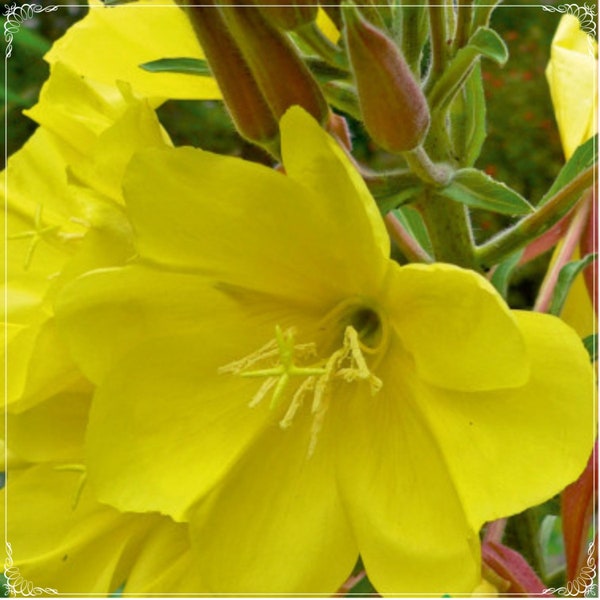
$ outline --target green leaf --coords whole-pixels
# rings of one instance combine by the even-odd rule
[[[150,72],[164,72],[186,74],[190,74],[202,76],[212,76],[208,64],[205,60],[193,58],[164,58],[138,65],[143,69]]]
[[[591,362],[596,362],[597,358],[597,334],[594,333],[590,335],[583,339],[584,345],[590,356]]]
[[[514,215],[526,214],[534,211],[533,207],[519,194],[504,184],[493,179],[478,169],[467,168],[457,171],[449,185],[437,191],[438,194],[471,207],[488,210],[501,214]]]
[[[415,238],[421,247],[431,255],[433,255],[433,250],[426,227],[420,214],[416,209],[409,205],[394,210],[393,213],[398,219],[406,231]]]
[[[558,316],[561,312],[567,297],[569,291],[574,281],[578,274],[597,258],[597,254],[589,254],[579,260],[573,261],[568,263],[562,267],[559,273],[550,308],[548,313]]]
[[[569,160],[563,167],[551,187],[541,200],[538,205],[541,206],[550,198],[574,179],[578,175],[597,161],[597,150],[598,136],[597,134],[578,147]]]
[[[382,215],[386,215],[390,211],[410,202],[421,195],[425,187],[423,183],[421,182],[406,187],[394,195],[379,199],[376,200],[380,211]]]
[[[504,299],[507,299],[508,290],[510,279],[522,256],[524,251],[522,250],[510,256],[496,267],[490,281]]]
[[[3,85],[0,94],[0,100],[4,102],[10,103],[18,106],[29,107],[34,104],[35,100],[28,100],[22,97],[19,93],[14,91],[9,88],[5,89]]]
[[[482,80],[481,63],[475,64],[462,89],[455,97],[450,107],[450,112],[453,150],[461,165],[469,167],[473,165],[479,156],[486,136],[486,104]]]
[[[482,55],[495,61],[501,65],[505,63],[508,57],[508,51],[503,41],[497,33],[491,29],[481,26],[469,40],[468,44],[458,51],[428,95],[428,99],[432,112],[443,111],[449,104],[465,83],[471,72],[476,62]]]
[[[508,50],[503,40],[495,30],[485,27],[480,27],[470,39],[467,46],[473,47],[482,55],[493,60],[502,67],[505,64],[509,55]]]

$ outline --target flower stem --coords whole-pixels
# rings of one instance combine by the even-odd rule
[[[476,255],[480,264],[490,266],[502,261],[506,257],[535,239],[556,224],[580,199],[583,192],[593,185],[595,176],[595,164],[583,171],[568,184],[551,197],[546,203],[533,213],[527,216],[510,228],[505,230],[498,235],[476,249]]]
[[[458,5],[457,20],[455,34],[453,42],[453,51],[454,53],[459,49],[465,46],[470,36],[472,16],[473,16],[472,4],[472,0],[459,0]]]
[[[450,181],[451,177],[451,170],[444,165],[434,163],[421,145],[412,150],[402,154],[413,172],[421,179],[425,182],[435,187],[439,187],[447,185]]]
[[[452,200],[434,194],[433,190],[429,189],[424,194],[419,207],[427,228],[431,243],[433,247],[435,260],[454,264],[468,269],[479,270],[475,260],[474,247],[468,215],[464,206]]]
[[[446,19],[446,7],[440,4],[438,0],[430,0],[428,8],[430,28],[431,52],[431,67],[428,84],[431,85],[444,71],[447,60],[447,42]]]

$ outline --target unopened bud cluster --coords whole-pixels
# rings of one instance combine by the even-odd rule
[[[412,150],[422,143],[429,129],[430,116],[426,98],[397,45],[383,26],[384,19],[378,18],[375,6],[366,11],[349,4],[339,6],[330,2],[319,8],[318,0],[289,1],[262,0],[242,5],[232,0],[211,0],[200,6],[185,0],[183,4],[190,19],[233,121],[241,136],[278,154],[278,121],[289,107],[298,104],[324,125],[332,122],[329,104],[343,111],[346,105],[336,97],[336,90],[350,90],[356,109],[352,116],[359,117],[374,142],[390,153],[403,153]],[[330,26],[343,30],[336,40],[329,39],[315,24],[320,19],[330,19]]]

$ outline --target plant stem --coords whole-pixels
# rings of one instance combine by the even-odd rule
[[[507,518],[502,518],[492,522],[487,525],[484,537],[484,541],[501,543],[502,541],[507,524]]]
[[[431,85],[444,71],[447,60],[447,50],[446,11],[446,7],[439,4],[439,0],[429,0],[428,10],[429,14],[431,49],[431,70],[429,76],[428,84]]]
[[[422,146],[418,147],[410,151],[403,153],[404,158],[413,172],[421,179],[425,182],[435,187],[441,187],[446,185],[450,182],[451,176],[451,170],[446,166],[434,163]]]
[[[486,266],[490,266],[502,261],[505,257],[526,245],[556,224],[580,199],[583,192],[593,185],[595,177],[595,164],[586,169],[555,194],[541,207],[533,213],[527,216],[510,228],[506,229],[498,235],[479,247],[476,252],[479,263]]]
[[[472,5],[472,0],[458,0],[458,12],[455,33],[452,48],[454,54],[457,50],[465,46],[470,36],[472,16],[473,16]]]
[[[466,207],[449,199],[435,195],[433,190],[429,188],[424,194],[419,207],[427,229],[434,251],[435,260],[454,264],[466,268],[478,270],[477,264],[475,260],[474,247]]]

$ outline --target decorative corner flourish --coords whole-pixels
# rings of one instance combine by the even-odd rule
[[[52,12],[57,10],[58,6],[51,5],[46,7],[34,4],[23,4],[19,6],[15,3],[12,5],[5,5],[4,15],[5,19],[4,26],[4,37],[6,42],[5,57],[7,60],[12,54],[12,44],[14,37],[19,31],[22,24],[26,21],[32,18],[35,14],[43,12]]]
[[[18,568],[13,565],[12,548],[10,543],[6,541],[6,549],[7,555],[4,564],[4,575],[7,581],[4,585],[9,596],[26,597],[30,597],[39,596],[43,594],[48,595],[58,595],[58,590],[51,588],[43,588],[35,586],[33,583],[25,579],[20,573]]]
[[[555,588],[548,588],[543,590],[543,594],[555,594],[566,597],[579,597],[583,594],[584,597],[597,597],[598,590],[598,586],[595,582],[597,572],[595,560],[593,555],[594,549],[594,540],[589,545],[587,554],[588,556],[586,563],[580,571],[578,576],[575,580],[567,582],[566,586]]]
[[[596,16],[596,7],[585,3],[583,5],[573,4],[564,4],[557,7],[546,5],[542,5],[542,9],[547,12],[555,12],[563,14],[569,14],[575,16],[579,21],[581,30],[585,32],[588,36],[588,43],[591,53],[594,54],[592,42],[596,37],[597,33]]]

